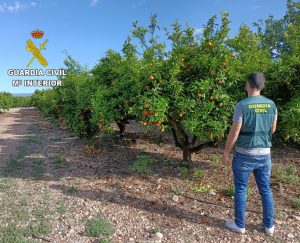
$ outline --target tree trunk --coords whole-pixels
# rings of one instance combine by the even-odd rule
[[[183,163],[189,168],[190,168],[192,160],[192,153],[190,148],[188,147],[186,147],[182,149],[183,153]]]
[[[172,132],[176,146],[182,149],[183,153],[183,163],[190,168],[192,160],[192,153],[201,151],[204,147],[212,146],[215,143],[212,141],[205,141],[202,143],[197,143],[197,137],[195,136],[189,135],[187,131],[183,128],[182,127],[180,123],[179,123],[174,119],[171,124],[172,126]]]
[[[119,128],[119,134],[121,141],[124,137],[125,129],[125,124],[121,122],[117,122],[117,124]]]
[[[174,119],[172,122],[172,133],[175,141],[175,145],[183,150],[183,164],[189,168],[190,168],[191,160],[191,153],[192,153],[189,141],[188,140],[188,136],[184,130],[184,129],[181,128],[180,124],[178,124]]]

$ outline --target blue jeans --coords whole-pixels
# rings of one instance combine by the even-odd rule
[[[248,183],[248,179],[252,170],[261,196],[263,211],[263,223],[265,227],[270,228],[274,225],[274,207],[273,198],[270,186],[271,164],[271,155],[262,155],[254,156],[246,155],[236,152],[234,152],[232,167],[233,171],[234,178],[235,192],[234,196],[235,212],[235,222],[237,226],[241,228],[245,228],[246,195]]]

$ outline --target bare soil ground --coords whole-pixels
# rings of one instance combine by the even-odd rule
[[[36,114],[35,110],[32,108],[25,108],[27,109],[19,108],[13,108],[8,112],[0,111],[0,169],[4,165],[9,156],[14,153],[17,145],[24,137],[26,133],[27,128],[31,125]]]
[[[121,142],[112,135],[102,135],[93,141],[81,140],[71,134],[59,124],[48,120],[34,110],[25,108],[0,114],[0,128],[1,164],[17,146],[13,157],[8,160],[0,179],[0,242],[73,242],[102,242],[99,238],[87,236],[85,232],[86,222],[100,215],[106,218],[112,226],[114,232],[110,236],[110,242],[160,242],[155,239],[155,232],[161,232],[163,237],[161,242],[282,242],[300,242],[300,208],[295,208],[294,199],[300,196],[299,184],[279,183],[278,178],[272,177],[272,186],[276,210],[276,234],[272,237],[266,236],[261,227],[262,215],[259,195],[252,175],[250,181],[251,192],[248,197],[246,234],[240,235],[224,229],[224,221],[233,218],[233,199],[224,192],[232,182],[231,168],[222,166],[218,160],[223,148],[208,148],[194,155],[192,169],[187,175],[181,166],[181,151],[174,146],[170,135],[165,135],[161,138],[159,133],[153,130],[146,132],[134,122],[127,127],[125,141]],[[285,147],[273,149],[273,165],[292,165],[300,171],[300,150]],[[128,167],[142,155],[152,161],[147,175],[140,175],[131,171]],[[196,170],[204,172],[203,178],[194,174]]]

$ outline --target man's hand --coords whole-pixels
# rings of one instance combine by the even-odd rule
[[[229,154],[225,153],[223,153],[222,160],[222,165],[226,165],[230,163],[229,156]]]
[[[233,122],[233,123],[230,130],[226,143],[222,158],[222,164],[225,165],[229,164],[229,154],[237,139],[240,131],[241,129],[242,123],[240,122]]]

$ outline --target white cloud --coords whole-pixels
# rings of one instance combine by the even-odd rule
[[[195,30],[195,34],[200,35],[203,33],[204,29],[205,28],[196,28]]]
[[[0,5],[0,12],[6,12],[10,13],[19,12],[17,11],[25,9],[29,7],[34,7],[36,6],[36,2],[33,1],[28,4],[23,4],[18,1],[13,2],[15,3],[8,4],[5,2],[1,4]]]
[[[90,4],[92,7],[96,6],[96,5],[98,2],[98,0],[91,0],[90,3]]]

